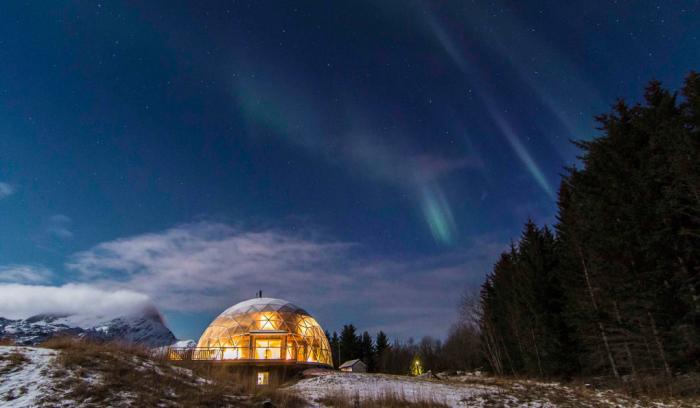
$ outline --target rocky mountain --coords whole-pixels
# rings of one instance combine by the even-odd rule
[[[170,345],[177,341],[174,335],[167,327],[162,317],[155,308],[147,308],[143,312],[124,316],[65,315],[45,314],[38,315],[23,319],[12,320],[0,317],[0,339],[5,338],[22,345],[36,345],[49,338],[58,335],[69,335],[101,341],[120,341],[141,344],[151,347]]]

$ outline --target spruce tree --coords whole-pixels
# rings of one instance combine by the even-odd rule
[[[372,338],[366,330],[361,337],[359,348],[360,348],[360,354],[359,358],[367,365],[368,372],[375,372],[375,352],[373,343]]]
[[[379,331],[376,337],[375,344],[375,366],[377,372],[387,372],[388,359],[388,355],[390,351],[390,347],[388,338],[383,331]]]
[[[349,360],[360,358],[360,340],[356,333],[356,328],[351,324],[343,326],[340,337],[340,364]]]
[[[334,331],[329,341],[329,345],[331,349],[331,353],[333,362],[333,366],[337,369],[341,363],[339,360],[339,349],[340,341],[336,331]]]
[[[653,81],[646,87],[643,104],[632,105],[618,100],[610,113],[598,116],[600,133],[598,137],[575,142],[581,152],[578,166],[565,169],[559,191],[556,235],[528,221],[518,242],[500,257],[481,289],[481,343],[490,366],[498,374],[524,374],[544,376],[583,374],[607,374],[614,377],[628,376],[636,381],[648,375],[670,378],[677,372],[700,370],[700,159],[700,75],[692,73],[687,77],[680,98]]]

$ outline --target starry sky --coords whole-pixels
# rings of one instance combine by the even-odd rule
[[[373,333],[381,329],[398,338],[447,335],[462,293],[477,286],[529,216],[539,224],[554,223],[559,174],[577,158],[570,139],[590,139],[597,134],[594,116],[607,111],[618,97],[637,102],[646,83],[654,77],[675,90],[689,70],[700,68],[700,4],[696,1],[655,2],[645,1],[357,1],[61,2],[7,1],[0,15],[0,281],[7,289],[16,285],[94,288],[102,292],[131,291],[147,295],[159,308],[178,337],[195,339],[218,312],[263,290],[265,295],[288,299],[311,311],[326,329],[336,330],[349,322]]]

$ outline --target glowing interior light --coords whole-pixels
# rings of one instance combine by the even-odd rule
[[[239,359],[240,357],[240,353],[238,348],[226,348],[223,353],[223,359]]]
[[[281,359],[281,339],[255,339],[255,353],[256,359]]]
[[[269,384],[269,372],[258,372],[257,377],[257,384],[260,385],[265,385]]]
[[[217,317],[203,333],[198,343],[198,348],[192,359],[207,360],[229,360],[243,363],[250,360],[282,360],[290,362],[309,363],[331,365],[332,361],[328,341],[322,329],[316,320],[301,309],[285,301],[273,299],[254,299],[240,303],[245,307],[234,306]]]
[[[273,319],[275,318],[275,313],[271,312],[263,312],[265,313],[261,313],[259,323],[259,329],[262,330],[275,330],[277,329]]]

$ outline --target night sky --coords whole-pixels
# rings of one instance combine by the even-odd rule
[[[444,336],[456,317],[456,307],[465,288],[477,288],[499,254],[518,235],[528,216],[539,224],[555,223],[556,193],[563,166],[575,164],[577,151],[568,141],[596,136],[594,116],[606,112],[619,96],[635,103],[652,77],[675,89],[689,70],[700,69],[700,4],[696,2],[386,1],[70,2],[4,2],[0,11],[0,283],[95,288],[145,293],[157,304],[178,337],[195,339],[218,312],[263,290],[265,295],[287,299],[309,310],[327,330],[335,330],[350,322],[372,333],[382,329],[394,337]]]

